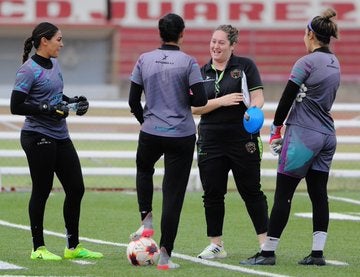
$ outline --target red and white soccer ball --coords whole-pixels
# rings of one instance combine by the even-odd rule
[[[142,237],[137,240],[133,241],[132,241],[128,244],[127,249],[127,257],[130,263],[135,266],[143,266],[152,265],[156,263],[159,257],[160,253],[160,252],[159,248],[157,244],[152,238],[146,237]]]

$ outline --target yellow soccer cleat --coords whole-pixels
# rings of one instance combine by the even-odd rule
[[[61,260],[63,259],[59,256],[48,251],[45,246],[39,246],[36,251],[32,251],[31,254],[30,258],[33,260],[41,260],[56,261]]]
[[[97,252],[91,251],[85,248],[80,244],[79,243],[75,249],[69,249],[66,247],[64,251],[64,258],[67,259],[98,259],[103,257],[103,254],[99,252]]]

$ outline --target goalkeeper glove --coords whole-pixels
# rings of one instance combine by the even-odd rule
[[[88,102],[86,97],[84,96],[76,96],[72,98],[69,98],[68,101],[68,106],[70,110],[76,111],[76,115],[82,116],[83,115],[86,113],[89,107],[89,102]]]
[[[49,115],[54,118],[58,120],[65,119],[69,114],[69,109],[66,102],[61,102],[56,105],[51,105],[47,102],[41,102],[39,108],[40,108],[40,112],[44,114]]]
[[[283,126],[284,125],[276,126],[273,124],[272,123],[270,130],[270,137],[269,144],[271,153],[275,156],[276,156],[281,153],[283,139],[282,138],[281,133],[281,129]]]
[[[77,106],[76,115],[82,116],[83,115],[87,112],[89,107],[89,103],[86,97],[84,96],[79,96],[77,100]]]

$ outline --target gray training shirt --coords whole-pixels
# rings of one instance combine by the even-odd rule
[[[334,123],[330,113],[330,111],[336,96],[336,92],[340,84],[340,67],[339,62],[335,55],[329,52],[316,51],[299,59],[294,65],[289,79],[300,86],[304,84],[307,89],[306,96],[299,101],[295,101],[286,123],[297,125],[317,131],[326,134],[334,134],[335,130]]]
[[[144,113],[144,122],[140,130],[153,135],[168,137],[183,137],[192,135],[196,133],[196,126],[192,114],[189,100],[190,86],[202,82],[202,78],[199,66],[194,58],[177,49],[158,49],[145,53],[140,56],[132,72],[131,81],[144,87],[145,100]]]
[[[16,74],[16,78],[13,90],[18,92],[27,94],[27,98],[26,101],[34,105],[38,105],[42,102],[47,102],[51,105],[55,105],[62,101],[63,91],[63,80],[60,68],[57,59],[52,58],[53,68],[49,69],[44,68],[32,59],[28,59],[19,69]],[[38,115],[26,116],[25,122],[23,126],[22,130],[38,132],[47,135],[56,139],[65,139],[69,137],[68,130],[65,119],[58,120],[47,115],[38,114]]]

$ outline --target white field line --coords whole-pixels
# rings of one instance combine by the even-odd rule
[[[329,215],[330,220],[338,220],[355,221],[360,221],[360,216],[341,213],[331,212]],[[311,219],[312,218],[312,214],[311,212],[309,213],[295,213],[294,215],[298,217]]]
[[[342,262],[334,260],[326,260],[326,264],[329,264],[337,266],[348,266],[349,264],[345,262]]]
[[[26,268],[19,266],[9,263],[2,261],[0,261],[0,270],[7,270],[12,269],[10,270],[26,269]]]
[[[329,194],[328,198],[334,200],[342,202],[349,203],[357,205],[360,205],[360,201],[348,198],[331,196]],[[333,213],[332,212],[332,217],[339,219],[350,220],[359,221],[359,217],[357,218],[341,214]],[[326,263],[329,264],[339,266],[345,266],[349,265],[348,263],[334,260],[326,260]],[[306,196],[308,195],[305,193],[299,193],[299,195]],[[306,216],[310,218],[312,217],[312,214],[308,215]],[[330,215],[331,217],[331,212]]]
[[[360,201],[359,200],[351,199],[352,198],[339,197],[328,195],[328,198],[332,200],[343,202],[349,203],[357,205],[360,205]],[[301,193],[297,193],[297,195],[306,196],[308,196],[308,194],[304,192],[299,192]]]
[[[349,199],[351,198],[338,197],[332,196],[328,196],[329,199],[339,201],[353,204],[360,205],[360,201],[359,200]]]
[[[259,276],[282,277],[291,277],[288,275],[284,275],[272,273],[267,272],[258,270],[251,269],[244,267],[227,264],[222,263],[218,262],[204,260],[187,255],[176,253],[172,253],[172,256],[175,257],[192,262],[218,268],[222,268],[228,270],[245,273]],[[122,243],[118,243],[84,237],[78,238],[82,241],[85,241],[97,244],[109,245],[114,246],[127,247],[128,244]],[[30,227],[23,225],[11,223],[6,221],[0,220],[0,225],[23,230],[30,231]],[[65,238],[65,235],[60,233],[55,232],[46,230],[44,230],[44,233],[50,235],[58,237]]]
[[[254,270],[238,266],[237,266],[199,259],[194,257],[178,253],[172,253],[172,256],[185,260],[196,263],[204,264],[205,265],[240,272],[256,275],[262,276],[285,277],[290,277],[285,275],[276,274]],[[127,247],[127,244],[122,243],[118,243],[100,240],[83,237],[80,237],[80,240],[100,244],[110,245],[114,246]],[[28,226],[11,223],[6,221],[0,220],[0,225],[9,227],[14,228],[30,231],[30,227]],[[348,198],[329,196],[329,199],[340,201],[353,204],[360,205],[360,201]],[[21,267],[4,262],[0,261],[0,269],[21,269]],[[45,234],[51,235],[63,238],[65,238],[65,235],[60,233],[44,230]],[[340,261],[332,260],[325,261],[329,264],[343,266],[348,264]],[[308,194],[302,193],[298,194],[304,196]],[[0,275],[3,276],[16,276],[14,275]],[[24,275],[15,275],[19,277]]]

